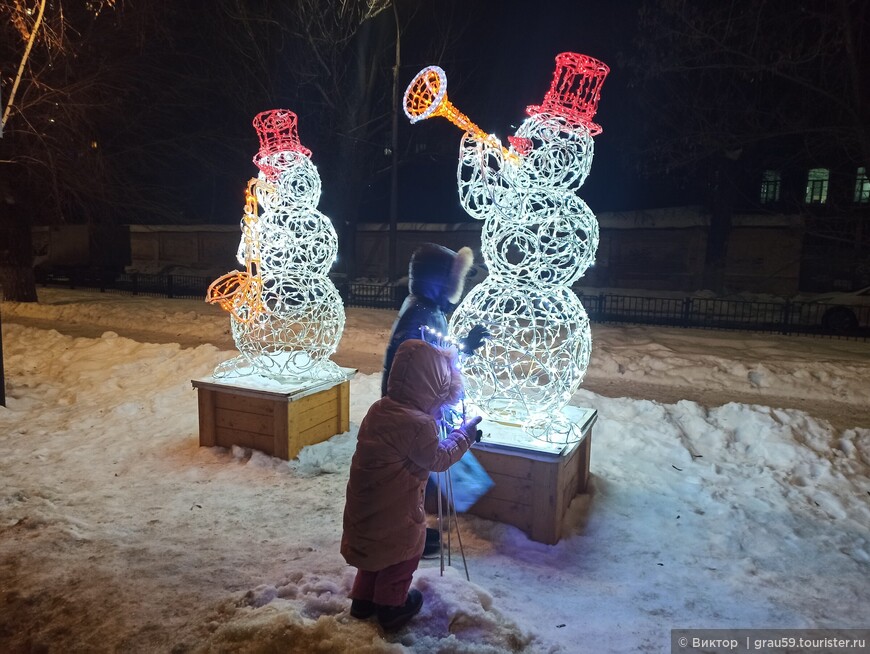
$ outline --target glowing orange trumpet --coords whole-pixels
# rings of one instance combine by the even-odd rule
[[[518,161],[518,156],[506,148],[493,136],[485,132],[454,106],[447,98],[447,80],[445,71],[437,66],[430,66],[418,72],[407,88],[404,95],[404,111],[412,124],[435,116],[445,117],[452,123],[475,138],[501,150],[506,158],[514,162]]]

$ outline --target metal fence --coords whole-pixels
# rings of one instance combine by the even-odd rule
[[[624,323],[722,330],[739,330],[786,334],[798,334],[866,340],[870,337],[870,306],[840,306],[809,302],[732,300],[717,298],[671,298],[608,294],[588,294],[578,290],[578,294],[592,322],[604,323]],[[58,286],[173,298],[204,298],[212,279],[198,276],[141,274],[97,275],[80,272],[63,275],[38,275],[37,282],[44,286]],[[346,306],[398,310],[408,293],[407,286],[383,283],[344,282],[334,281]]]
[[[870,337],[870,306],[844,306],[810,302],[733,300],[714,298],[668,298],[606,294],[590,295],[579,293],[590,319],[596,322],[614,322],[725,330],[744,330],[760,332],[838,337],[866,340]]]

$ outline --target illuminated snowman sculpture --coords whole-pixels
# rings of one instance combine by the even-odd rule
[[[300,144],[297,128],[297,116],[289,110],[272,110],[258,114],[253,121],[260,143],[260,149],[253,160],[261,172],[248,183],[240,246],[236,257],[246,270],[228,273],[210,285],[207,301],[218,304],[231,313],[232,336],[241,355],[219,365],[213,375],[218,378],[257,374],[280,381],[297,383],[344,378],[340,368],[328,358],[336,351],[344,328],[345,316],[342,299],[327,274],[337,258],[338,239],[331,221],[316,209],[322,191],[319,175],[310,158],[312,152]]]
[[[484,222],[480,241],[489,276],[470,291],[450,319],[451,338],[462,339],[477,323],[485,325],[491,336],[477,354],[463,360],[467,399],[489,419],[522,426],[528,434],[548,442],[567,443],[580,439],[580,432],[562,412],[581,383],[588,366],[591,350],[591,333],[587,313],[571,287],[594,262],[599,233],[596,217],[576,192],[590,171],[594,147],[593,137],[602,131],[592,120],[600,97],[600,88],[610,68],[598,60],[576,53],[558,54],[553,82],[541,105],[527,107],[527,117],[505,148],[495,137],[485,134],[447,100],[445,72],[435,66],[422,70],[410,84],[405,95],[405,110],[412,122],[440,114],[466,130],[461,145],[457,177],[461,204],[471,216]]]

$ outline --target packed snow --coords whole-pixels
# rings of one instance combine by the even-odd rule
[[[358,424],[379,393],[380,364],[395,311],[350,308],[336,363],[359,370],[351,381],[351,431],[304,450],[290,463],[253,450],[199,447],[197,395],[190,381],[209,378],[216,365],[234,356],[227,314],[203,302],[39,288],[39,304],[0,304],[7,404],[0,414],[0,652],[511,652],[588,653],[669,652],[671,628],[867,628],[870,611],[870,480],[870,343],[848,340],[594,324],[590,372],[571,404],[596,409],[589,493],[577,496],[568,511],[564,536],[555,546],[531,541],[520,529],[469,515],[459,515],[468,580],[456,543],[443,575],[438,560],[423,561],[413,581],[426,600],[421,613],[397,634],[383,634],[374,622],[351,619],[347,594],[355,572],[338,554],[344,491]]]

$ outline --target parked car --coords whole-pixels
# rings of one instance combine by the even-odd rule
[[[811,304],[819,305],[814,315],[820,316],[820,324],[826,330],[834,332],[849,332],[861,328],[870,327],[870,286],[851,292],[834,292],[820,295],[813,298]]]

